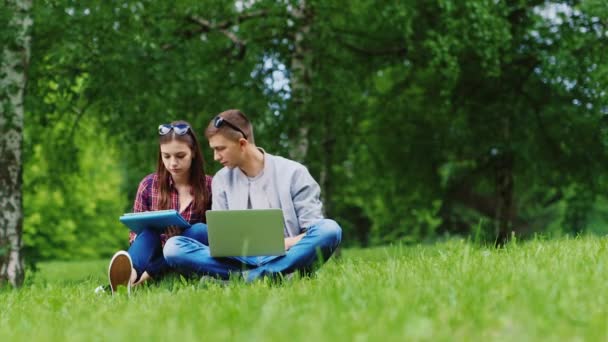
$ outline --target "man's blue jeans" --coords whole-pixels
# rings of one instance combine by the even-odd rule
[[[169,270],[169,266],[164,259],[162,247],[159,233],[153,230],[146,229],[139,233],[131,245],[128,251],[133,263],[133,266],[137,273],[137,281],[143,273],[146,272],[153,278],[160,276]],[[193,225],[189,228],[183,231],[182,236],[186,237],[208,244],[207,237],[207,226],[201,222]]]
[[[238,257],[225,257],[217,258],[211,257],[208,243],[201,242],[183,235],[170,238],[165,244],[163,252],[167,263],[181,272],[187,274],[209,275],[227,279],[232,275],[243,273],[247,281],[252,281],[265,276],[273,278],[280,274],[284,275],[297,271],[308,273],[313,271],[315,267],[328,260],[341,242],[342,230],[334,220],[324,219],[308,229],[306,233],[300,241],[289,249],[284,256]]]

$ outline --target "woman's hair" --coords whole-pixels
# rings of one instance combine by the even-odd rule
[[[189,123],[185,121],[173,121],[170,125],[187,125],[190,127],[185,134],[181,135],[177,134],[172,130],[167,134],[159,136],[159,145],[157,167],[157,172],[159,179],[160,192],[158,201],[159,209],[171,209],[170,196],[170,179],[171,175],[164,165],[160,148],[160,145],[173,141],[173,140],[185,143],[190,147],[193,156],[188,181],[192,188],[193,196],[193,212],[198,214],[204,218],[204,213],[210,203],[210,194],[207,187],[203,155],[197,138]]]
[[[237,141],[238,139],[243,138],[246,134],[246,140],[253,144],[255,144],[254,134],[252,124],[244,113],[237,109],[231,109],[220,113],[213,118],[208,125],[205,131],[206,138],[208,139],[217,134],[221,134],[228,139]],[[225,123],[216,128],[215,123],[217,117],[220,117],[230,124]],[[236,130],[232,125],[238,127],[241,131]]]

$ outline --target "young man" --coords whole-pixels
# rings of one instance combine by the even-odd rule
[[[214,258],[210,256],[209,247],[201,242],[182,236],[173,237],[166,242],[163,252],[167,263],[183,272],[214,276],[227,279],[233,274],[242,274],[248,282],[267,276],[272,278],[298,271],[305,273],[311,272],[319,260],[324,261],[328,260],[341,241],[341,229],[336,222],[323,217],[319,186],[304,166],[294,161],[269,154],[255,145],[252,125],[244,114],[238,110],[228,110],[217,115],[208,125],[205,134],[214,153],[214,159],[224,166],[214,177],[212,183],[212,210],[262,209],[277,208],[282,209],[285,225],[284,233],[286,254],[280,256]]]

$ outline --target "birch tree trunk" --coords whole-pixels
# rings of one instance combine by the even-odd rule
[[[4,5],[12,16],[9,27],[3,29],[11,32],[15,38],[9,45],[0,47],[0,113],[0,287],[8,283],[15,287],[19,286],[23,283],[24,273],[21,236],[23,219],[21,186],[22,182],[22,152],[24,105],[24,93],[27,80],[26,75],[30,54],[30,36],[29,29],[33,23],[30,15],[32,0],[7,0]]]
[[[291,83],[293,110],[296,124],[295,140],[290,153],[290,158],[304,163],[309,156],[310,130],[312,124],[326,133],[330,124],[328,114],[322,117],[312,112],[313,91],[312,87],[313,67],[313,51],[311,47],[310,38],[314,17],[313,10],[307,0],[301,0],[292,11],[292,16],[298,28],[295,33],[294,40],[294,51],[291,61]],[[328,163],[333,162],[332,158],[333,150],[332,142],[326,137],[321,141],[314,141],[323,145],[323,152],[319,169],[319,184],[321,188],[321,198],[324,204],[323,209],[325,216],[329,211],[331,193],[328,191],[329,169]]]
[[[297,125],[294,145],[290,153],[291,158],[298,161],[304,162],[307,156],[309,143],[308,139],[309,127],[311,118],[310,111],[310,104],[312,100],[311,79],[311,53],[308,38],[312,23],[312,15],[310,9],[307,5],[306,0],[302,0],[292,9],[292,16],[298,28],[295,33],[294,40],[294,52],[291,59],[291,69],[292,73],[290,81],[291,85],[293,110]]]
[[[300,0],[291,12],[292,16],[298,28],[295,33],[294,40],[294,52],[291,59],[291,81],[293,112],[295,117],[296,127],[294,143],[290,153],[290,158],[305,163],[309,158],[309,146],[311,142],[311,127],[314,127],[322,132],[323,139],[318,139],[318,131],[314,143],[322,145],[322,151],[320,156],[316,156],[319,170],[318,182],[321,188],[321,198],[324,204],[324,215],[331,213],[331,190],[329,185],[331,164],[333,163],[333,140],[331,136],[331,123],[329,114],[320,115],[312,110],[313,106],[313,65],[314,53],[311,42],[311,32],[314,21],[314,12],[310,4],[305,0]]]

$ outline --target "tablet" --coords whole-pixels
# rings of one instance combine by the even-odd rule
[[[126,213],[119,217],[120,222],[126,225],[133,232],[138,233],[147,228],[153,229],[162,232],[169,226],[176,226],[180,228],[189,228],[190,224],[174,209],[168,210],[150,211],[134,213]]]

